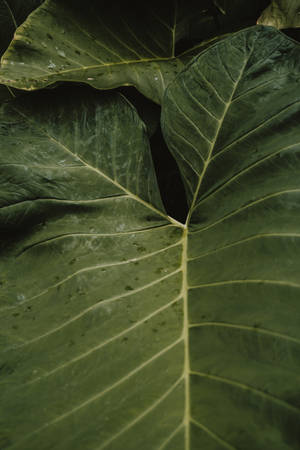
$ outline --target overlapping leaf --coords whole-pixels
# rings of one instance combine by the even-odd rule
[[[166,84],[184,66],[180,59],[174,59],[176,41],[184,29],[178,30],[179,21],[184,28],[183,18],[175,0],[170,0],[164,3],[156,2],[141,4],[134,2],[109,2],[98,9],[98,1],[92,1],[83,6],[82,1],[62,1],[48,0],[27,21],[18,31],[14,43],[2,61],[2,82],[25,89],[32,89],[46,86],[59,80],[78,81],[87,83],[97,88],[106,89],[123,85],[134,85],[147,96],[156,101],[160,100]]]
[[[160,103],[166,86],[191,58],[202,49],[201,41],[225,32],[222,27],[218,29],[211,10],[213,4],[211,0],[202,1],[200,7],[198,1],[191,0],[187,3],[179,0],[157,1],[144,3],[111,1],[101,5],[101,9],[97,0],[90,1],[83,6],[82,0],[48,0],[18,29],[14,41],[3,58],[0,81],[15,87],[29,90],[44,87],[58,81],[74,81],[87,83],[98,89],[108,89],[123,85],[134,85],[145,95],[156,102]],[[183,55],[176,57],[176,42],[191,37],[195,40],[195,47]],[[239,21],[235,17],[233,25],[229,17],[226,32],[231,31]],[[227,18],[230,9],[226,3]],[[256,12],[257,6],[252,7]]]
[[[300,362],[299,301],[300,219],[300,132],[299,128],[300,112],[300,46],[272,28],[256,27],[239,33],[215,45],[195,59],[167,89],[163,110],[163,127],[168,145],[181,166],[191,206],[188,221],[187,275],[190,336],[190,380],[191,448],[272,449],[297,449],[299,444],[299,430],[300,408],[298,397]]]
[[[300,0],[272,0],[271,4],[263,11],[257,22],[259,24],[273,26],[279,29],[285,28],[289,28],[300,27]]]

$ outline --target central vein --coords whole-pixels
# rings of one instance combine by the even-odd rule
[[[182,284],[183,306],[184,313],[183,334],[185,354],[184,359],[184,369],[185,391],[185,409],[184,414],[185,436],[185,450],[188,450],[190,447],[190,384],[189,380],[190,370],[189,345],[189,331],[188,308],[188,292],[187,269],[187,238],[188,232],[187,228],[184,229],[183,240],[182,263],[182,269],[183,279]]]
[[[206,160],[204,161],[204,165],[194,194],[193,199],[186,221],[185,226],[188,226],[196,203],[200,189],[208,167],[211,161],[214,149],[228,111],[230,107],[235,93],[238,85],[243,75],[245,68],[250,57],[250,56],[244,60],[241,69],[240,73],[237,79],[233,84],[232,91],[230,97],[224,106],[224,110],[222,115],[220,119],[218,120],[218,124],[213,141],[211,142],[208,154]]]
[[[183,332],[184,348],[185,352],[184,361],[185,397],[184,426],[185,424],[185,450],[190,450],[190,423],[191,419],[190,390],[190,375],[191,371],[189,349],[189,327],[188,304],[188,284],[187,273],[188,251],[188,228],[191,217],[196,204],[200,189],[208,167],[211,161],[217,140],[221,131],[222,127],[238,85],[244,72],[245,68],[249,58],[246,58],[243,62],[240,73],[233,85],[231,94],[227,102],[225,103],[223,113],[218,122],[213,141],[211,143],[207,157],[204,163],[203,169],[198,181],[198,182],[190,209],[184,227],[183,242],[182,265],[183,283],[182,287],[183,303],[184,317]]]

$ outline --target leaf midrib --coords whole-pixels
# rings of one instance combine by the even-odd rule
[[[218,121],[218,126],[216,130],[215,136],[213,140],[210,145],[208,155],[204,163],[203,169],[198,181],[198,182],[193,199],[186,221],[186,226],[188,226],[195,206],[200,189],[210,163],[213,159],[213,152],[223,124],[235,93],[239,83],[244,73],[244,71],[254,49],[254,44],[251,51],[244,61],[239,75],[235,82],[230,96],[228,100],[225,104],[224,110],[222,115]]]
[[[168,62],[179,59],[180,55],[175,57],[169,56],[171,57],[151,58],[145,58],[137,60],[132,60],[108,63],[98,64],[92,65],[69,69],[52,72],[47,71],[47,75],[35,76],[34,80],[42,79],[58,76],[63,74],[83,71],[84,72],[89,70],[96,69],[108,68],[116,66],[125,66],[143,63],[154,62],[154,63],[163,62]],[[3,55],[1,62],[2,67],[11,65],[8,59],[10,50],[6,50],[8,51]],[[4,79],[0,77],[0,82],[9,82],[9,85],[18,84],[18,81]],[[39,70],[45,70],[39,67],[38,67]],[[23,89],[26,90],[25,86]]]
[[[218,126],[216,130],[214,138],[210,145],[208,155],[204,163],[201,175],[200,175],[193,199],[185,222],[184,241],[184,247],[182,261],[183,272],[184,314],[184,332],[183,330],[185,349],[185,362],[184,371],[186,387],[185,388],[185,416],[184,420],[185,426],[185,450],[191,450],[190,433],[190,425],[194,420],[191,415],[190,396],[190,381],[189,381],[191,370],[189,356],[189,329],[188,304],[188,293],[189,289],[187,275],[188,251],[188,228],[201,186],[212,158],[213,152],[224,121],[227,113],[230,106],[238,85],[242,77],[247,64],[251,56],[254,46],[245,59],[242,66],[238,77],[234,83],[231,94],[227,102],[224,102],[225,107],[222,115],[218,121]],[[204,429],[206,433],[213,435],[214,439],[220,442],[225,447],[232,450],[236,449],[226,442],[222,440],[208,429]],[[202,428],[203,428],[203,424],[196,424]]]
[[[182,264],[181,263],[182,275],[182,286],[183,308],[183,315],[184,319],[183,328],[184,354],[184,367],[183,374],[185,382],[185,406],[184,417],[183,422],[185,426],[185,450],[189,450],[190,446],[190,421],[191,417],[190,404],[190,369],[189,334],[188,305],[188,287],[187,264],[188,258],[187,254],[188,248],[188,230],[186,226],[185,227],[183,237]]]

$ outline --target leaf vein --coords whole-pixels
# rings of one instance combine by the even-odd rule
[[[190,324],[190,328],[195,328],[208,326],[217,327],[225,327],[248,331],[257,333],[266,334],[266,335],[285,340],[298,344],[300,344],[300,339],[295,338],[287,335],[263,328],[259,327],[252,327],[245,325],[231,323],[223,322],[205,322],[201,323],[194,323]]]
[[[182,83],[185,89],[185,91],[192,100],[212,118],[217,121],[221,120],[218,118],[201,103],[192,93],[186,85],[184,78],[182,78]]]
[[[96,43],[98,47],[103,48],[110,53],[115,56],[119,58],[120,61],[124,61],[124,59],[117,53],[112,50],[106,46],[104,44],[94,37],[93,37],[85,30],[81,28],[78,24],[78,22],[75,22],[70,16],[70,14],[69,13],[68,19],[71,23],[72,22],[74,26],[80,30],[83,34],[87,36],[89,40],[91,40]],[[88,53],[89,55],[100,62],[103,63],[103,61],[96,57]],[[86,53],[87,53],[85,50],[81,50],[83,51]]]
[[[290,193],[299,193],[300,189],[292,189],[290,190],[281,191],[274,193],[270,194],[264,197],[257,199],[254,201],[233,211],[230,213],[222,217],[216,221],[209,225],[200,229],[201,230],[190,231],[191,234],[194,234],[202,232],[212,228],[235,215],[247,209],[257,205],[258,204],[278,196]]]
[[[207,378],[214,381],[223,383],[231,385],[238,388],[252,393],[260,396],[270,401],[288,409],[297,414],[300,414],[300,409],[273,395],[265,392],[259,389],[253,387],[247,384],[242,383],[228,378],[214,375],[208,373],[195,371],[191,371],[191,375]]]
[[[216,434],[213,432],[208,428],[193,418],[191,418],[191,423],[192,423],[197,427],[204,431],[212,438],[224,447],[230,450],[239,450],[234,447],[221,438]]]
[[[267,233],[263,234],[258,234],[250,236],[246,238],[229,244],[218,248],[213,250],[188,259],[188,261],[192,261],[197,260],[210,255],[218,253],[229,248],[243,244],[253,240],[264,238],[275,237],[280,237],[278,238],[285,237],[298,238],[300,237],[300,233]]]
[[[99,301],[87,308],[77,315],[65,322],[61,325],[53,330],[52,330],[29,341],[28,341],[23,345],[27,345],[33,342],[49,335],[55,332],[78,319],[94,309],[101,307],[104,305],[135,294],[151,287],[167,279],[180,272],[182,268],[180,268],[166,275],[138,288],[132,290],[125,293],[119,294],[109,298],[105,299]],[[25,301],[20,304],[21,306],[28,302],[46,294],[49,288],[41,293]],[[12,307],[8,309],[12,309],[18,307],[19,305]]]
[[[71,233],[67,233],[51,237],[38,242],[33,243],[22,249],[22,251],[17,254],[17,257],[21,256],[25,252],[37,246],[47,244],[57,240],[61,239],[77,237],[81,238],[82,237],[101,237],[124,236],[144,233],[151,232],[158,229],[162,229],[171,227],[175,226],[171,224],[166,225],[157,226],[146,228],[140,229],[121,232],[101,233],[93,232],[89,233],[81,232]]]
[[[187,115],[184,111],[178,104],[175,100],[173,96],[169,93],[169,98],[172,98],[172,101],[173,103],[176,107],[181,115],[185,118],[187,122],[189,122],[196,131],[205,141],[211,145],[212,143],[212,142],[208,137],[203,134],[197,126]],[[197,152],[198,154],[198,151]]]
[[[209,199],[213,196],[227,187],[231,184],[237,179],[254,168],[259,166],[266,161],[275,157],[279,154],[285,151],[287,151],[300,144],[300,142],[296,143],[280,149],[264,157],[243,169],[238,172],[228,180],[218,187],[213,191],[203,198],[196,204],[195,208],[197,208],[200,204],[204,203],[207,199]]]
[[[160,58],[160,56],[156,54],[150,49],[145,44],[145,43],[140,40],[133,31],[125,20],[123,16],[122,15],[121,19],[124,24],[128,30],[130,34],[131,34],[138,44],[142,47],[150,54],[155,58]]]
[[[129,333],[149,320],[179,301],[182,298],[179,294],[176,298],[144,317],[133,325],[127,328],[121,332],[104,341],[96,346],[91,348],[87,351],[80,354],[65,363],[60,365],[48,372],[47,372],[25,384],[31,384],[35,383],[40,380],[50,376],[59,371],[64,369],[69,366],[87,357],[91,354],[101,349],[112,342]],[[52,330],[52,334],[59,330],[54,329],[56,330]]]
[[[179,424],[175,429],[163,442],[157,450],[163,450],[165,447],[176,435],[184,426],[184,424],[183,422]]]
[[[123,433],[127,431],[133,427],[141,420],[145,417],[160,405],[176,388],[182,381],[182,375],[171,387],[154,402],[142,413],[137,416],[134,420],[124,427],[118,432],[113,436],[103,443],[97,450],[101,450],[109,445],[114,440],[119,438]]]
[[[284,280],[275,280],[253,279],[245,279],[237,280],[239,279],[235,280],[226,280],[200,284],[199,285],[189,286],[189,289],[196,289],[204,287],[213,287],[225,285],[236,284],[269,284],[279,285],[286,286],[294,288],[300,288],[300,284],[295,283]]]
[[[199,156],[203,163],[205,162],[203,156],[198,151],[194,145],[190,142],[183,136],[176,131],[172,126],[173,125],[169,124],[169,128],[172,133],[176,135],[180,139],[191,148],[193,149],[194,153],[196,153],[198,157]],[[193,168],[192,163],[189,163],[189,165],[195,173],[199,176],[199,173]],[[183,152],[180,152],[176,149],[177,152],[183,160],[182,153]],[[175,149],[176,148],[173,142],[172,145]],[[187,161],[186,158],[185,161]]]
[[[25,437],[23,440],[25,440],[47,428],[48,428],[76,413],[83,408],[96,401],[122,384],[154,361],[162,356],[173,348],[183,340],[180,338],[160,351],[128,373],[110,386],[98,393],[89,398],[70,410],[59,416],[50,422],[45,423],[43,426],[37,429]]]
[[[246,137],[254,133],[265,125],[271,122],[275,118],[276,118],[287,111],[292,107],[300,103],[300,100],[297,101],[289,105],[285,108],[284,108],[280,111],[269,118],[263,121],[258,125],[230,143],[221,149],[219,151],[212,159],[213,160],[219,158],[219,156],[226,152],[233,146],[238,142],[239,142],[243,141]]]

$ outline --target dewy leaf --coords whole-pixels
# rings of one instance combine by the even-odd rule
[[[299,302],[300,140],[299,46],[272,28],[254,27],[220,42],[196,58],[168,88],[163,105],[163,125],[165,136],[184,173],[191,209],[184,227],[168,217],[161,206],[144,127],[133,108],[122,96],[76,90],[35,93],[0,107],[1,178],[1,321],[1,447],[23,450],[110,450],[200,450],[204,449],[297,450],[299,446],[299,384],[300,360]]]
[[[30,90],[47,86],[58,81],[77,81],[86,83],[99,89],[108,89],[124,85],[134,85],[145,95],[159,104],[166,86],[191,58],[201,51],[203,42],[242,27],[245,20],[251,19],[254,24],[265,2],[258,0],[250,2],[244,0],[241,8],[241,2],[222,2],[226,15],[218,14],[222,16],[221,21],[212,14],[218,12],[212,0],[202,0],[199,7],[199,0],[156,0],[140,4],[132,0],[125,2],[114,0],[100,6],[98,0],[91,0],[83,7],[82,0],[47,0],[17,31],[14,41],[3,58],[0,81],[15,87]],[[178,41],[192,42],[193,49],[181,57],[181,51],[176,50]]]
[[[47,0],[17,31],[14,41],[3,58],[0,82],[23,89],[34,89],[44,87],[57,81],[72,81],[83,82],[100,89],[108,89],[123,85],[132,85],[137,87],[142,93],[156,102],[160,102],[165,87],[184,66],[180,58],[175,58],[175,45],[177,40],[183,38],[189,29],[187,15],[193,17],[193,13],[199,15],[199,6],[197,1],[191,1],[188,9],[174,0],[148,2],[144,3],[110,1],[100,6],[97,0],[90,1],[83,5],[82,0]],[[210,4],[212,0],[206,0],[203,5]]]
[[[238,33],[215,45],[197,57],[168,87],[163,104],[162,124],[167,143],[180,165],[191,206],[187,222],[187,254],[185,329],[189,329],[188,353],[190,377],[186,393],[190,399],[187,413],[191,423],[190,436],[186,435],[186,449],[298,449],[300,440],[299,427],[300,416],[299,389],[300,355],[299,303],[300,291],[299,269],[300,253],[300,46],[271,27],[254,27]]]
[[[1,438],[6,447],[36,449],[83,449],[120,447],[125,436],[129,448],[134,448],[144,436],[144,429],[150,430],[148,448],[156,447],[181,423],[184,409],[181,271],[182,247],[182,229],[163,212],[144,126],[131,106],[120,95],[106,95],[85,90],[37,93],[1,106],[1,210],[2,254],[0,275],[1,295]]]
[[[263,11],[261,15],[257,21],[258,24],[265,25],[273,26],[279,29],[300,27],[300,0],[273,0],[269,6]]]

